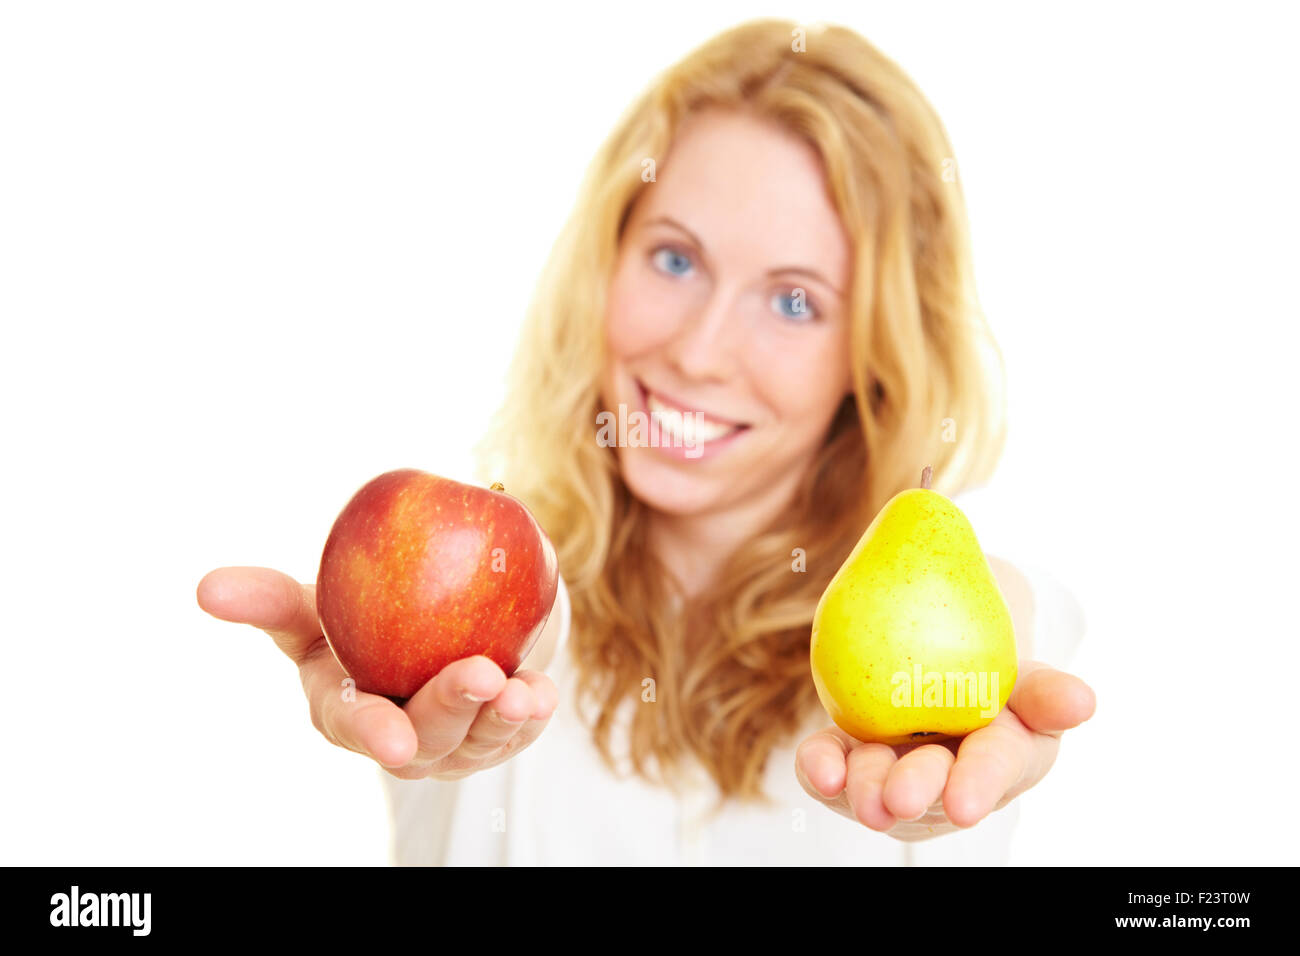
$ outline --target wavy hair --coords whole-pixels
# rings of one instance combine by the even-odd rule
[[[571,216],[559,236],[533,296],[510,370],[507,399],[477,451],[480,479],[499,480],[529,506],[554,541],[573,606],[571,645],[592,737],[614,771],[616,729],[635,773],[673,787],[692,758],[716,781],[721,798],[762,799],[761,775],[772,749],[788,740],[819,707],[809,668],[809,628],[819,597],[872,518],[892,495],[917,484],[924,464],[934,466],[933,488],[948,495],[989,479],[1005,441],[1004,362],[976,300],[965,208],[949,140],[933,108],[905,73],[858,34],[835,25],[802,32],[794,21],[764,19],[744,23],[714,37],[659,75],[622,116],[589,165]],[[643,188],[642,160],[667,156],[684,117],[708,107],[742,110],[797,133],[817,151],[854,255],[848,306],[853,393],[844,400],[805,479],[783,514],[734,553],[708,594],[683,602],[663,564],[644,546],[649,509],[624,484],[615,450],[596,441],[605,353],[605,298],[627,214]],[[646,676],[655,680],[655,705],[638,705]],[[806,573],[791,573],[796,548],[805,556]]]

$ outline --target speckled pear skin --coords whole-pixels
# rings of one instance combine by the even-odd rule
[[[964,707],[955,695],[940,699],[940,706],[912,706],[918,700],[894,678],[900,671],[914,678],[923,673],[985,674],[985,702],[1000,710],[1006,703],[1017,677],[1017,650],[1011,614],[968,518],[946,497],[930,490],[915,487],[897,494],[881,509],[821,597],[814,616],[811,638],[811,670],[820,700],[836,724],[857,740],[895,745],[960,737],[990,723],[994,717],[967,693]]]

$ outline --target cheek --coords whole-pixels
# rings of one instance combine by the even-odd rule
[[[842,401],[848,373],[845,346],[825,340],[799,343],[791,337],[755,343],[750,353],[749,380],[765,405],[770,409],[783,428],[819,433]]]
[[[607,341],[612,357],[630,357],[651,350],[672,337],[676,322],[681,313],[681,306],[664,286],[645,274],[632,263],[622,262],[611,280],[608,296],[606,330]]]

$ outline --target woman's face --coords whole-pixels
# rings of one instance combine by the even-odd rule
[[[620,404],[649,418],[673,408],[688,412],[682,425],[696,429],[675,440],[672,418],[666,429],[651,428],[640,445],[620,443],[617,452],[628,488],[655,510],[688,516],[735,506],[778,492],[788,494],[824,438],[832,417],[851,387],[846,309],[851,275],[851,246],[828,194],[818,155],[810,146],[780,128],[737,113],[709,111],[690,118],[629,215],[609,291],[606,328],[609,361],[601,388],[606,410],[618,417]]]

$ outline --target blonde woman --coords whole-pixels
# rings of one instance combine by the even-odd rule
[[[934,110],[899,68],[852,31],[834,26],[803,35],[793,22],[761,20],[726,31],[662,74],[618,123],[595,158],[530,310],[512,370],[512,391],[481,451],[482,481],[498,480],[529,506],[556,544],[562,578],[556,609],[521,670],[509,677],[483,656],[452,663],[400,708],[382,696],[340,700],[342,672],[322,637],[311,588],[267,568],[220,568],[200,582],[199,603],[214,616],[261,626],[300,667],[316,727],[331,742],[369,756],[386,769],[398,863],[741,863],[876,864],[1004,861],[1018,797],[1053,765],[1062,732],[1091,717],[1094,694],[1081,680],[1033,661],[1036,638],[1056,655],[1079,635],[1059,625],[1060,589],[989,557],[1017,625],[1022,674],[1008,706],[991,725],[959,741],[904,747],[859,743],[828,722],[809,674],[809,628],[818,597],[880,507],[933,464],[936,489],[955,497],[990,476],[1003,444],[999,354],[976,306],[961,188],[946,172],[953,153]],[[608,417],[640,411],[658,422],[649,441],[609,441]],[[674,410],[696,414],[701,455],[674,441]]]

